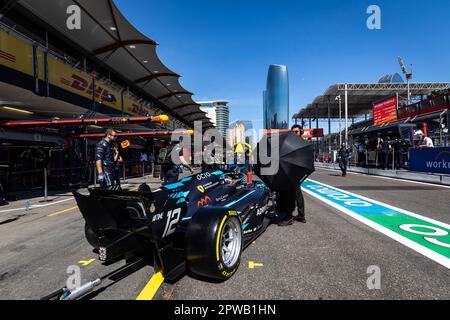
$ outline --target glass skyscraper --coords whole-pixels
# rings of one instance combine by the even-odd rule
[[[264,108],[264,129],[268,130],[277,129],[288,129],[289,125],[289,85],[288,70],[287,66],[277,65],[271,65],[269,69],[266,89],[263,94]]]
[[[217,100],[213,101],[202,101],[196,102],[201,105],[200,110],[207,113],[207,116],[220,133],[226,138],[229,125],[230,112],[229,107],[229,101],[223,100]]]

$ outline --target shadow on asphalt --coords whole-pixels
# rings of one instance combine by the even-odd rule
[[[137,272],[146,267],[153,267],[153,264],[150,259],[144,259],[144,260],[129,267],[119,272],[114,274],[107,278],[113,282],[103,287],[96,290],[80,299],[81,300],[91,300],[93,299],[113,286],[119,283],[133,274]]]

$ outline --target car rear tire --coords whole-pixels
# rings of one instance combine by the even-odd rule
[[[186,236],[186,248],[188,267],[195,274],[211,279],[223,281],[227,280],[235,274],[240,264],[241,255],[243,250],[243,236],[241,220],[235,211],[211,209],[206,208],[199,211],[193,218],[187,229]]]

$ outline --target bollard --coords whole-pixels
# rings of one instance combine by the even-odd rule
[[[48,202],[48,191],[47,174],[47,170],[48,169],[44,168],[44,202]]]
[[[143,170],[142,176],[144,179],[145,175],[145,164],[146,163],[142,162],[142,166]]]
[[[379,153],[377,149],[376,153],[375,166],[376,169],[378,169],[378,159]]]
[[[367,169],[369,165],[368,158],[368,152],[366,148],[365,155],[366,165]]]
[[[393,147],[392,154],[392,161],[393,171],[395,171],[395,147]]]

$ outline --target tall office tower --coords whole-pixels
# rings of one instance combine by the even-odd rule
[[[223,100],[217,100],[213,101],[205,101],[195,102],[201,105],[200,109],[207,114],[206,116],[211,119],[212,123],[223,136],[225,139],[227,136],[227,131],[229,127],[230,112],[229,109],[229,101]]]
[[[287,66],[277,65],[270,65],[267,80],[267,87],[263,94],[264,118],[264,129],[268,130],[277,129],[288,129],[289,125],[289,85],[288,70]]]
[[[230,126],[228,134],[228,142],[231,146],[235,146],[236,144],[240,144],[249,143],[253,148],[256,144],[256,133],[252,121],[245,121],[240,120],[233,122]]]

